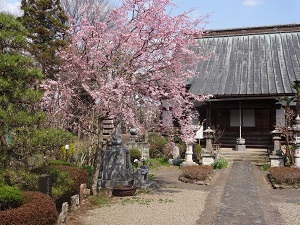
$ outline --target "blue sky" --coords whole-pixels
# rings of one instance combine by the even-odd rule
[[[300,23],[300,0],[173,0],[177,7],[174,13],[177,13],[194,9],[193,13],[190,15],[193,17],[197,17],[208,14],[210,15],[209,22],[206,26],[206,29],[214,29],[237,28],[257,26],[263,26],[283,24],[287,24]],[[0,0],[0,4],[1,10],[17,12],[17,7],[21,0]],[[116,2],[120,0],[113,0]]]

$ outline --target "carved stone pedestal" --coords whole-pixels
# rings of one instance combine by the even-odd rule
[[[215,158],[212,154],[206,153],[205,152],[202,156],[202,165],[211,165],[213,162],[214,164]]]
[[[270,165],[271,167],[275,167],[284,166],[284,156],[282,155],[270,155],[269,157],[270,161]]]

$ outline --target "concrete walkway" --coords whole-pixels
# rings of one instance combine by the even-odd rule
[[[205,204],[205,208],[196,224],[206,225],[204,224],[224,225],[253,225],[257,224],[262,225],[279,225],[300,224],[300,214],[296,211],[300,209],[300,190],[295,189],[277,190],[273,189],[266,179],[266,173],[260,171],[258,167],[246,161],[241,162],[234,162],[231,167],[221,172],[213,185]]]
[[[260,225],[263,224],[263,218],[261,206],[259,202],[259,198],[257,193],[257,189],[255,183],[251,164],[248,162],[234,162],[232,166],[232,170],[229,177],[225,187],[222,200],[220,206],[220,210],[217,216],[215,224],[217,225],[234,224],[247,224],[252,225],[256,224]]]

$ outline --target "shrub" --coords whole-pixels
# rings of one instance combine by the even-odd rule
[[[31,225],[51,225],[56,224],[57,219],[58,215],[53,201],[50,196],[37,192],[23,192],[23,203],[19,208],[2,211],[0,211],[0,225],[9,225],[13,224],[24,225],[30,224]]]
[[[88,165],[83,165],[82,168],[86,170],[88,172],[88,176],[87,187],[90,188],[91,188],[92,179],[93,171],[94,170],[92,166]]]
[[[212,162],[212,167],[215,169],[220,169],[227,168],[228,166],[228,162],[224,157],[220,157],[218,160],[213,163]]]
[[[2,172],[3,177],[4,176],[7,176],[12,186],[16,187],[21,190],[26,191],[37,191],[38,189],[38,176],[35,174],[34,174],[27,170],[25,170],[19,169],[21,170],[6,170]]]
[[[67,173],[67,177],[71,180],[70,184],[67,186],[68,188],[61,196],[57,196],[56,204],[58,208],[61,207],[62,203],[70,200],[71,196],[75,194],[78,194],[80,190],[80,185],[84,183],[87,183],[88,179],[88,172],[84,169],[75,167],[65,166],[52,166],[59,170]],[[64,187],[64,185],[65,184],[61,183],[61,187]]]
[[[21,191],[14,187],[9,186],[5,185],[0,185],[0,208],[1,210],[5,210],[11,208],[16,208],[20,206],[21,205],[23,196]]]
[[[269,164],[264,164],[262,167],[262,169],[264,172],[269,170],[270,166]]]
[[[280,184],[287,184],[291,185],[300,184],[300,168],[286,167],[270,167],[269,171],[270,173],[271,178],[275,183]]]
[[[202,148],[200,144],[196,144],[194,147],[194,153],[198,159],[200,159],[202,150]]]
[[[146,160],[146,164],[150,169],[154,169],[159,167],[162,166],[168,166],[170,165],[167,159],[165,158],[157,158],[153,159],[148,159]]]
[[[58,209],[60,208],[63,202],[69,201],[72,195],[77,194],[79,193],[80,185],[80,184],[85,183],[87,183],[88,179],[88,173],[85,169],[81,168],[74,167],[61,165],[52,165],[50,166],[46,166],[38,168],[34,170],[33,171],[38,174],[43,174],[47,173],[51,175],[53,179],[53,182],[52,195]]]
[[[199,181],[203,181],[207,179],[212,173],[213,169],[212,170],[212,166],[204,165],[200,166],[186,166],[181,168],[182,174],[182,176],[188,179]]]
[[[149,145],[150,143],[149,153],[151,158],[157,158],[166,157],[165,147],[168,143],[168,139],[167,138],[163,136],[158,133],[157,133],[154,132],[149,134]],[[168,152],[167,153],[168,155]]]
[[[140,150],[135,148],[131,148],[130,151],[131,164],[132,163],[133,163],[135,159],[136,159],[140,160],[141,156],[142,156]]]
[[[76,166],[72,164],[72,163],[61,160],[51,160],[50,162],[49,160],[49,165],[53,165],[54,166],[59,165],[70,166],[73,167],[71,166],[75,167]]]

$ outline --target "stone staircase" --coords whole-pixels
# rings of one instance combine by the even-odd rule
[[[259,148],[246,148],[246,150],[244,151],[235,151],[234,148],[221,148],[219,151],[220,157],[224,157],[226,159],[231,163],[235,161],[249,161],[257,165],[263,165],[267,163],[269,163],[269,159],[267,149]]]

